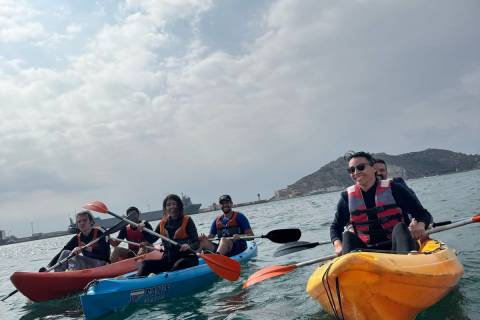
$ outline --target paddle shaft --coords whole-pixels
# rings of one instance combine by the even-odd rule
[[[180,247],[180,244],[171,239],[153,231],[147,228],[143,228],[143,231],[160,238],[170,243],[175,246]],[[140,226],[139,225],[139,224],[132,221],[126,218],[120,216],[110,211],[107,211],[107,213],[130,224],[136,227]]]
[[[123,242],[131,245],[138,246],[138,247],[142,246],[141,244],[124,239],[114,238],[116,237],[110,237],[111,241],[112,240]],[[163,250],[155,248],[156,247],[146,245],[143,247],[153,250],[163,251]]]

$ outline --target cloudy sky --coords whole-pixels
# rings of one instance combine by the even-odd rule
[[[480,34],[480,1],[420,1],[218,0],[150,0],[102,1],[0,0],[0,228],[17,235],[29,235],[33,221],[35,232],[64,229],[70,216],[89,200],[100,199],[107,203],[112,211],[123,212],[129,205],[136,205],[142,210],[159,209],[165,194],[183,192],[207,206],[224,193],[230,193],[237,202],[254,200],[259,192],[264,198],[352,149],[396,154],[434,147],[469,153],[480,153]]]

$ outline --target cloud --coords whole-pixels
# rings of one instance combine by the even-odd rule
[[[64,16],[78,11],[66,8],[56,15],[55,28],[43,22],[35,11],[23,16],[23,24],[38,23],[44,30],[36,35],[37,41],[49,39],[58,45],[84,39],[84,44],[71,51],[60,45],[56,53],[64,65],[34,65],[28,57],[0,56],[0,137],[0,177],[13,188],[0,190],[1,210],[22,219],[39,209],[47,210],[48,198],[59,204],[49,213],[51,217],[63,217],[69,204],[78,205],[88,200],[101,198],[121,210],[135,203],[159,206],[165,193],[188,192],[193,200],[210,203],[223,193],[232,193],[237,201],[251,200],[259,192],[265,197],[351,149],[400,153],[432,147],[441,147],[464,152],[477,152],[479,84],[478,5],[466,0],[461,7],[446,1],[405,3],[400,1],[381,2],[377,1],[271,1],[238,11],[224,3],[193,1],[127,1],[114,8],[91,6],[81,14],[100,12],[94,19],[106,19],[100,27],[91,28],[73,19],[67,23]],[[248,26],[231,27],[221,13],[233,9]],[[33,46],[32,39],[16,37],[25,46]],[[243,44],[236,46],[228,43],[229,34]],[[48,54],[50,49],[42,46],[39,53]],[[30,10],[24,2],[18,12]],[[216,27],[221,35],[211,36]]]

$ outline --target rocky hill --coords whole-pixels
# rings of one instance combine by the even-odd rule
[[[389,172],[389,176],[400,176],[406,179],[423,177],[437,175],[480,169],[480,155],[469,155],[441,149],[428,149],[423,151],[413,152],[397,155],[389,155],[384,153],[372,154],[376,157],[385,160],[388,166]],[[274,199],[281,199],[312,194],[329,192],[342,189],[352,184],[352,180],[346,170],[346,164],[342,156],[340,158],[325,165],[315,172],[302,178],[284,189],[279,190],[275,192]]]

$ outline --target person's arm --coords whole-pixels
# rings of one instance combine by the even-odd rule
[[[187,232],[189,236],[188,245],[190,248],[191,249],[195,251],[196,250],[199,248],[199,239],[197,230],[194,221],[193,223],[193,219],[190,218],[188,223],[187,226]]]
[[[330,235],[331,241],[334,246],[335,254],[340,255],[342,251],[342,235],[344,228],[348,223],[350,221],[350,217],[347,199],[347,192],[342,192],[339,200],[337,204],[335,215],[330,227]]]
[[[117,237],[119,239],[126,239],[126,235],[127,231],[126,230],[126,226],[120,230],[120,231]],[[109,238],[109,242],[111,246],[117,247],[121,242],[116,240],[110,239]]]
[[[63,250],[73,250],[77,245],[77,235],[74,235],[69,241],[52,259],[48,264],[47,267],[50,267],[56,264],[60,255]]]
[[[151,244],[155,243],[158,239],[159,238],[151,234],[144,230],[142,230],[142,233],[144,238],[147,242]],[[148,221],[145,221],[145,228],[152,230],[153,229],[151,225]],[[158,231],[155,232],[159,233],[159,228],[158,226]]]
[[[408,212],[412,217],[412,221],[409,226],[410,231],[412,236],[415,240],[421,240],[427,238],[426,229],[430,224],[432,220],[432,217],[428,211],[424,209],[420,202],[401,184],[392,183],[392,193],[394,198],[396,202],[399,206],[404,212]]]
[[[216,218],[215,218],[212,223],[211,226],[210,231],[208,237],[208,238],[212,238],[216,237],[216,236],[218,232],[216,224]]]
[[[414,218],[419,222],[424,223],[427,227],[431,222],[432,218],[428,211],[424,208],[420,202],[404,185],[396,183],[392,183],[392,193],[395,200],[398,205],[404,212],[408,212]]]
[[[251,228],[250,224],[247,217],[241,213],[238,213],[237,220],[238,223],[243,233],[243,235],[252,236],[254,236],[253,231]]]

